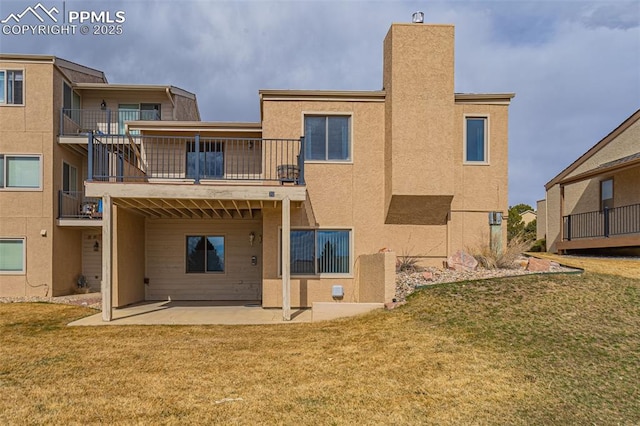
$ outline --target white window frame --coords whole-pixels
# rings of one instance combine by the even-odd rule
[[[5,191],[33,192],[41,192],[43,189],[43,156],[40,154],[32,154],[10,153],[0,153],[0,162],[3,162],[2,170],[4,174],[2,181],[4,185],[0,187],[0,192]],[[20,157],[39,158],[39,187],[6,187],[7,181],[7,168],[6,161],[7,157]]]
[[[26,103],[26,81],[25,74],[26,74],[24,69],[17,69],[9,68],[5,69],[0,69],[0,73],[4,73],[3,85],[2,89],[4,92],[4,99],[0,102],[0,106],[15,107],[24,107]],[[22,72],[22,103],[18,104],[14,103],[9,103],[7,97],[8,99],[8,79],[7,72]]]
[[[490,131],[490,116],[487,114],[478,114],[468,113],[463,115],[463,165],[490,165],[490,137],[489,139]],[[473,161],[467,160],[467,119],[483,119],[485,123],[484,128],[484,151],[485,157],[484,161]]]
[[[22,241],[22,271],[6,271],[0,270],[0,275],[25,275],[27,267],[26,262],[27,261],[26,256],[26,237],[0,237],[0,241]]]
[[[291,273],[290,276],[297,279],[302,278],[314,279],[325,278],[353,278],[354,250],[354,242],[355,240],[353,227],[337,226],[329,226],[325,227],[290,227],[290,231],[349,231],[349,273],[329,273],[307,274],[297,274]],[[282,227],[279,225],[278,240],[278,278],[281,278],[282,274]],[[314,241],[316,253],[317,256],[317,237]],[[317,264],[313,266],[317,269]],[[317,262],[317,258],[313,261]]]
[[[62,188],[63,192],[68,193],[72,192],[74,193],[78,191],[78,168],[75,166],[63,160],[62,175]],[[75,179],[72,184],[71,176],[68,176],[69,183],[71,187],[67,189],[64,188],[65,172],[65,164],[69,169],[69,173],[73,168],[75,171]],[[76,194],[69,194],[74,196]]]
[[[353,136],[354,130],[354,121],[353,112],[327,111],[302,111],[302,122],[301,135],[305,135],[305,117],[310,116],[326,117],[329,116],[343,116],[349,118],[349,148],[350,158],[347,160],[314,160],[305,158],[305,164],[353,164],[354,160],[354,140]]]

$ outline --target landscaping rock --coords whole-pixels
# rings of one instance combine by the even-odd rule
[[[389,302],[384,304],[386,310],[391,310],[399,306],[406,304],[406,301],[402,301],[398,302]]]
[[[456,271],[474,271],[478,268],[478,263],[476,259],[471,255],[461,250],[460,250],[451,256],[447,258],[447,262],[449,269],[452,269]]]
[[[432,281],[434,278],[433,272],[427,271],[422,273],[422,277],[427,281]]]
[[[551,263],[549,260],[530,257],[528,263],[526,270],[533,272],[547,272],[551,270]]]

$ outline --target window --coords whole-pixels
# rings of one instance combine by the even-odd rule
[[[147,121],[159,121],[161,116],[160,112],[161,110],[161,104],[144,104],[144,103],[140,105],[140,120]]]
[[[23,71],[19,70],[0,70],[0,104],[22,105],[24,103],[23,94]]]
[[[350,123],[350,117],[346,116],[305,116],[304,121],[305,147],[305,160],[332,161],[351,161]]]
[[[465,162],[488,163],[487,152],[487,117],[466,117],[465,130],[465,144],[464,148],[465,154]]]
[[[19,189],[39,189],[41,182],[41,175],[40,156],[0,155],[0,189],[16,188]]]
[[[290,248],[291,275],[343,274],[350,273],[351,258],[350,251],[350,241],[351,231],[347,230],[291,230],[290,234],[291,242]]]
[[[224,272],[224,236],[186,236],[186,273]]]
[[[613,200],[613,179],[608,179],[600,182],[601,206],[601,210],[604,210],[605,208],[609,209],[614,207]]]
[[[25,274],[25,238],[0,238],[0,274]]]
[[[77,192],[77,168],[64,162],[63,163],[63,192]]]
[[[222,178],[224,174],[224,143],[219,141],[201,139],[197,148],[195,140],[187,142],[186,167],[186,177],[194,179],[207,178]]]
[[[77,123],[81,122],[80,121],[80,97],[65,81],[63,84],[63,107],[65,115],[73,120]]]

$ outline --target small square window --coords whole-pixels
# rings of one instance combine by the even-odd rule
[[[25,274],[25,238],[0,238],[0,274]]]
[[[465,125],[465,162],[487,163],[487,117],[467,117]]]
[[[305,159],[317,161],[349,161],[351,157],[350,122],[350,116],[328,115],[330,116],[305,116],[304,121],[305,145]]]
[[[225,259],[224,236],[186,236],[186,273],[224,272],[225,264]]]

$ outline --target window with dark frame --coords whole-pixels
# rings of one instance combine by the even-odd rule
[[[22,70],[0,70],[0,104],[13,105],[24,105],[24,95],[23,72]]]
[[[304,119],[305,151],[305,159],[314,161],[347,161],[351,160],[350,121],[350,116],[330,115],[325,116],[319,115],[306,115]]]
[[[186,236],[186,273],[221,273],[225,271],[225,245],[224,236]]]
[[[486,137],[487,121],[487,117],[466,117],[466,123],[465,158],[465,162],[476,162],[483,163],[487,162],[487,142]]]
[[[309,229],[303,230],[299,229],[290,231],[290,270],[292,275],[344,274],[350,273],[351,257],[351,230]]]
[[[600,189],[601,205],[600,207],[603,211],[605,208],[610,209],[614,207],[613,190],[614,192],[613,183],[613,179],[608,179],[600,182]]]
[[[77,168],[63,161],[63,191],[68,193],[77,191]]]

